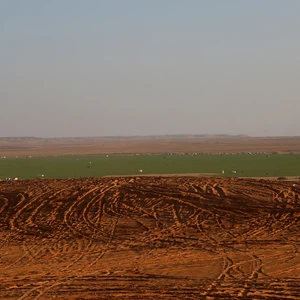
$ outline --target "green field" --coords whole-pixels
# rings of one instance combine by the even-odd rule
[[[44,174],[45,178],[69,178],[92,177],[98,177],[114,175],[136,175],[140,169],[144,170],[142,174],[173,174],[196,173],[216,173],[215,176],[246,177],[259,177],[300,176],[300,155],[296,154],[283,154],[255,155],[238,154],[234,155],[135,155],[95,156],[75,156],[16,158],[5,158],[0,159],[0,179],[4,179],[8,177],[17,177],[20,179],[36,179],[38,174]],[[238,173],[232,173],[234,169]],[[226,171],[222,175],[222,170]]]

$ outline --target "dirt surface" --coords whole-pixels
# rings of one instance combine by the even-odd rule
[[[300,239],[299,223],[300,219],[300,182],[228,178],[149,177],[119,178],[51,180],[42,180],[11,182],[0,182],[0,299],[236,299],[300,299],[300,257],[299,253]]]
[[[249,137],[245,136],[201,135],[177,135],[173,136],[160,136],[138,137],[110,137],[80,138],[55,138],[51,139],[35,138],[0,138],[0,156],[36,156],[59,155],[109,154],[153,153],[185,153],[189,152],[206,153],[220,153],[257,152],[300,153],[300,137]]]

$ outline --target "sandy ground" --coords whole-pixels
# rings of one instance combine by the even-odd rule
[[[48,139],[26,138],[0,138],[0,156],[26,156],[69,155],[92,154],[116,154],[145,153],[184,153],[188,152],[207,153],[216,153],[259,152],[300,153],[300,137],[262,137],[258,138],[243,136],[207,136],[184,135],[180,136],[137,137],[95,138],[74,138]]]
[[[300,182],[228,178],[166,177],[116,177],[99,179],[38,180],[0,183],[0,299],[300,299],[300,232],[299,228],[300,214]]]

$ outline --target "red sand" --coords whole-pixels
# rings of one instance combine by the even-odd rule
[[[0,299],[230,299],[234,298],[249,299],[300,299],[300,258],[299,254],[300,236],[299,228],[300,214],[300,191],[299,182],[271,181],[264,180],[173,177],[128,177],[118,178],[67,180],[42,180],[11,182],[0,182]]]

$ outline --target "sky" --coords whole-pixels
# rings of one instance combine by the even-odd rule
[[[0,0],[0,137],[17,136],[62,137],[156,135],[175,134],[246,134],[252,136],[300,136],[300,0],[243,0],[105,0],[25,0]]]

